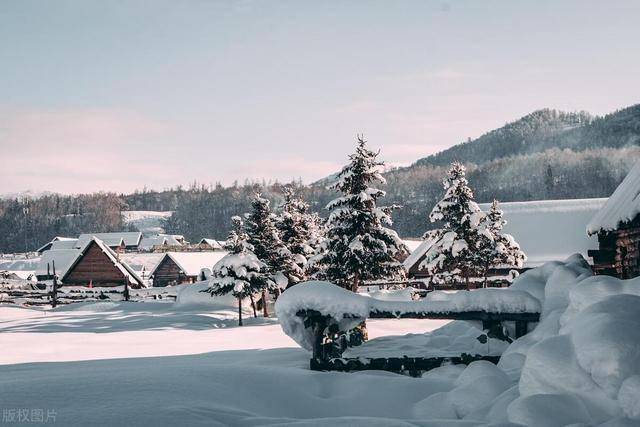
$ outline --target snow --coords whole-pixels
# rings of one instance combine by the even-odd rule
[[[601,231],[609,231],[617,229],[621,224],[632,221],[640,212],[640,161],[631,170],[602,207],[592,218],[589,222],[586,228],[589,235],[596,234]]]
[[[133,302],[79,303],[47,310],[0,306],[0,374],[6,387],[0,387],[2,408],[53,408],[57,415],[56,423],[67,426],[101,425],[267,425],[546,426],[577,425],[600,426],[635,426],[640,424],[640,310],[639,279],[624,281],[612,278],[591,276],[583,258],[577,256],[525,272],[514,281],[512,293],[526,293],[541,304],[542,319],[533,331],[504,348],[498,366],[481,361],[465,366],[443,366],[415,378],[377,371],[356,373],[316,372],[308,370],[309,353],[284,334],[275,319],[246,317],[247,326],[237,328],[236,306],[198,291],[206,283],[176,287],[178,302]],[[372,339],[365,345],[372,351],[415,349],[434,349],[457,338],[471,338],[475,324],[412,319],[370,320],[366,321]],[[341,292],[330,285],[312,284],[329,290],[310,292],[317,306],[367,311],[373,304],[415,304],[407,296],[390,296],[390,301]],[[299,288],[307,285],[297,285],[284,292],[279,301]],[[284,304],[287,314],[295,310],[295,302]],[[325,301],[331,297],[338,299],[336,305]]]
[[[395,313],[399,316],[403,313],[451,313],[471,311],[481,311],[499,313],[537,313],[541,311],[541,305],[538,299],[524,290],[502,289],[479,289],[472,291],[446,292],[430,292],[425,299],[418,301],[398,301],[378,299],[363,295],[353,293],[328,282],[312,281],[296,285],[280,296],[275,304],[276,312],[284,331],[302,347],[308,350],[312,349],[313,332],[304,327],[304,319],[296,315],[300,310],[314,310],[334,319],[344,331],[356,325],[374,311]],[[351,317],[345,318],[345,313]]]
[[[145,234],[149,234],[164,233],[164,221],[170,218],[174,211],[123,211],[122,214],[123,221],[125,224],[132,225],[141,232]]]
[[[134,271],[140,275],[144,269],[146,275],[153,271],[165,255],[162,253],[141,253],[129,252],[127,253],[119,254],[118,257],[121,262],[126,264]]]

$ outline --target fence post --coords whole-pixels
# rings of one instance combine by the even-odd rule
[[[124,293],[123,293],[125,301],[129,301],[130,297],[129,290],[129,277],[127,274],[125,281]]]
[[[51,296],[51,303],[53,309],[57,306],[57,278],[55,266],[55,261],[52,261],[53,271],[53,280]]]

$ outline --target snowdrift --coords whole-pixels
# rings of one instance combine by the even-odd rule
[[[494,424],[505,423],[530,426],[591,425],[624,426],[640,425],[640,278],[625,281],[603,276],[593,276],[589,267],[581,256],[575,255],[562,262],[551,262],[520,275],[509,290],[500,291],[505,295],[512,293],[518,297],[501,297],[492,303],[507,308],[512,304],[531,309],[541,309],[541,320],[534,330],[505,348],[498,366],[485,362],[475,362],[466,367],[446,366],[424,373],[423,380],[450,380],[451,389],[431,394],[413,405],[413,419],[463,420]],[[308,336],[295,314],[300,308],[311,308],[333,316],[347,312],[363,317],[379,304],[388,308],[390,303],[398,308],[407,303],[382,301],[349,293],[322,282],[314,282],[290,289],[282,295],[276,306],[283,330],[304,348],[309,348]],[[428,306],[439,303],[448,309],[456,309],[469,301],[436,295],[423,303]],[[535,303],[522,295],[534,298]]]

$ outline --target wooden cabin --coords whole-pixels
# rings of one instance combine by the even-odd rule
[[[143,283],[133,269],[118,259],[118,254],[111,249],[103,242],[99,239],[94,237],[78,252],[78,254],[61,278],[62,285],[86,286],[90,284],[93,286],[101,287],[122,286],[128,281],[132,288],[139,288],[143,287]]]
[[[598,248],[588,251],[593,260],[593,269],[595,274],[609,275],[624,279],[640,276],[640,199],[640,161],[631,170],[604,205],[593,217],[587,228],[588,235],[597,235],[598,243]]]
[[[222,243],[214,239],[207,238],[203,238],[198,242],[197,246],[204,250],[223,250],[223,241]]]
[[[591,250],[598,248],[598,242],[595,236],[589,236],[584,232],[590,220],[605,204],[608,199],[596,198],[593,199],[557,200],[518,202],[506,202],[500,204],[506,223],[503,232],[512,235],[528,258],[521,269],[508,266],[496,266],[488,273],[497,284],[506,285],[512,278],[512,271],[520,273],[550,261],[562,261],[577,252],[587,259]],[[403,263],[410,279],[429,281],[430,275],[419,267],[432,243],[424,240]],[[486,211],[490,208],[490,204],[480,204],[481,210]]]
[[[132,251],[137,251],[140,245],[142,238],[142,232],[109,232],[107,233],[84,233],[79,236],[76,248],[84,248],[91,239],[96,238],[100,240],[103,244],[117,252]]]
[[[203,251],[199,252],[167,252],[162,259],[151,273],[152,281],[154,287],[160,287],[190,283],[194,283],[202,279],[201,275],[202,269],[210,269],[221,259],[227,254],[223,251]]]

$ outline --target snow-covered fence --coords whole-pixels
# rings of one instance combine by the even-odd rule
[[[55,296],[55,303],[61,305],[79,302],[86,302],[107,300],[114,301],[122,301],[126,299],[124,287],[105,288],[97,287],[61,286],[56,289]],[[27,289],[6,288],[0,287],[0,303],[33,306],[51,305],[54,299],[53,294],[51,289],[39,289],[35,288]],[[129,300],[139,302],[153,300],[176,300],[176,295],[174,290],[166,288],[150,288],[148,289],[128,290],[130,295]]]
[[[350,331],[368,318],[387,319],[409,318],[418,319],[444,319],[480,321],[490,337],[511,341],[503,322],[514,322],[516,339],[528,332],[530,323],[539,321],[541,309],[540,301],[527,292],[508,289],[482,289],[470,292],[445,293],[431,292],[426,299],[417,301],[397,301],[381,300],[353,293],[327,282],[307,282],[291,288],[282,294],[276,304],[276,310],[283,330],[299,344],[312,352],[311,369],[320,370],[355,370],[376,369],[417,372],[431,369],[445,363],[468,363],[474,360],[488,360],[496,363],[499,357],[462,354],[458,357],[424,358],[408,358],[356,359],[340,358],[351,342]]]

